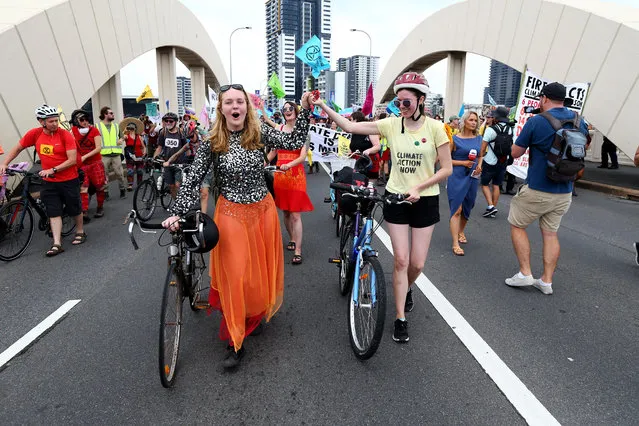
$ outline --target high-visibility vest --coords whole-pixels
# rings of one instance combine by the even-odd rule
[[[122,148],[118,144],[118,134],[119,128],[116,122],[112,122],[110,132],[104,123],[100,121],[98,128],[101,134],[102,138],[102,144],[101,155],[117,155],[122,154]]]

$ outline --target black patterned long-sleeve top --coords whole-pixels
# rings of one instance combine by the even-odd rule
[[[250,204],[260,201],[268,194],[264,173],[264,155],[262,149],[246,150],[241,145],[241,136],[243,131],[235,131],[230,133],[229,142],[229,149],[227,153],[220,153],[219,158],[214,165],[210,141],[203,141],[198,148],[194,161],[180,188],[175,202],[169,211],[174,215],[181,216],[188,212],[191,207],[199,203],[199,188],[205,176],[212,166],[214,175],[219,174],[221,186],[220,194],[233,203]],[[295,126],[291,133],[287,133],[274,129],[265,123],[261,123],[261,141],[267,147],[278,149],[293,150],[301,148],[306,142],[309,125],[309,110],[302,108],[297,118]]]

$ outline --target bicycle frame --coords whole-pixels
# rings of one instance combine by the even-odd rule
[[[353,301],[357,306],[359,298],[359,287],[357,283],[363,262],[363,258],[364,254],[377,256],[377,252],[373,249],[371,245],[373,225],[373,219],[369,216],[364,217],[364,224],[360,232],[359,229],[362,217],[359,206],[355,216],[354,240],[353,251],[349,259],[350,264],[355,264],[355,270],[353,276],[352,297]],[[371,282],[371,300],[373,307],[378,299],[377,298],[375,285],[376,279],[374,270],[371,270],[372,277]]]

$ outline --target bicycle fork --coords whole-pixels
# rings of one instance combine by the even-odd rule
[[[353,276],[352,299],[355,306],[364,307],[372,309],[375,305],[377,301],[376,282],[375,270],[372,267],[369,273],[370,275],[370,304],[359,302],[359,296],[360,288],[358,284],[360,280],[369,278],[365,276],[361,276],[365,258],[373,256],[377,258],[377,253],[370,245],[372,225],[372,220],[368,219],[365,224],[359,236],[354,237],[354,249],[352,254],[350,263],[355,265],[355,270]]]

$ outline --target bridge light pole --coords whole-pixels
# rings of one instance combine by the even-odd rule
[[[239,27],[233,30],[230,35],[229,38],[229,70],[230,74],[229,78],[229,82],[231,85],[233,81],[232,76],[232,37],[235,32],[239,30],[249,30],[253,28],[249,26],[244,26],[246,27]]]
[[[359,32],[363,33],[368,37],[369,41],[369,56],[367,69],[368,73],[368,79],[367,83],[366,90],[368,90],[368,88],[372,82],[372,69],[371,71],[372,65],[372,40],[370,36],[366,31],[354,28],[349,30],[352,32]]]

